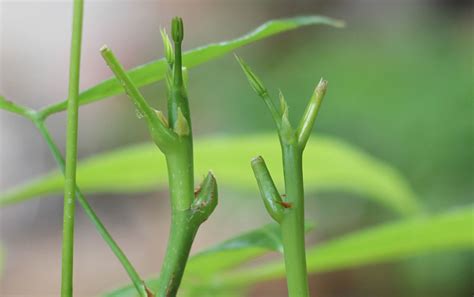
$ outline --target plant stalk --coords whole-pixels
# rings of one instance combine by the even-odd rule
[[[67,111],[67,130],[66,151],[65,174],[64,199],[63,226],[62,257],[61,292],[61,297],[69,297],[73,295],[73,264],[74,242],[74,227],[76,176],[77,150],[78,120],[80,65],[83,13],[83,0],[74,0],[73,7],[73,18],[70,59],[69,78],[68,104]]]
[[[190,134],[180,138],[176,151],[166,155],[171,203],[172,212],[170,233],[166,252],[160,275],[160,284],[158,289],[157,296],[164,297],[169,297],[176,296],[184,271],[194,238],[198,230],[200,224],[193,223],[190,219],[190,208],[194,198],[194,185],[193,154],[192,136]]]
[[[120,262],[130,278],[141,297],[147,297],[151,296],[147,290],[146,286],[141,278],[127,257],[112,237],[82,193],[76,184],[76,196],[78,201],[86,214],[95,227],[96,229]],[[63,174],[65,174],[65,162],[58,147],[54,141],[43,121],[41,120],[33,122],[46,142],[50,151]]]
[[[302,164],[302,151],[295,145],[282,144],[283,162],[286,196],[286,202],[290,204],[290,208],[281,221],[281,228],[285,262],[288,291],[289,297],[309,297],[309,291],[307,275],[305,248],[304,208],[304,194]]]

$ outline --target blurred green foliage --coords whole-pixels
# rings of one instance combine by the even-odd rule
[[[298,33],[277,38],[268,43],[255,45],[245,56],[274,95],[281,88],[290,105],[290,118],[301,113],[316,84],[322,76],[329,81],[328,93],[315,130],[339,137],[365,149],[372,154],[400,168],[423,198],[428,207],[438,210],[454,204],[469,202],[474,192],[472,180],[472,169],[474,159],[473,106],[474,93],[473,88],[472,62],[474,47],[469,30],[453,22],[447,27],[428,21],[416,30],[410,27],[376,31],[349,23],[346,29],[305,29]],[[238,74],[238,64],[226,56],[225,61],[212,62],[190,73],[194,108],[203,110],[199,120],[210,121],[208,130],[236,133],[271,129],[271,118],[266,114],[264,106],[245,84],[245,80]]]

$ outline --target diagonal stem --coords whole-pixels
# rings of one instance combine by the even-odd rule
[[[104,240],[109,246],[124,268],[141,297],[145,297],[150,296],[143,281],[127,257],[112,237],[95,212],[82,193],[76,184],[76,196],[78,201],[86,214]],[[41,121],[34,121],[35,125],[46,142],[58,166],[64,175],[65,172],[65,162],[62,155],[44,123]]]

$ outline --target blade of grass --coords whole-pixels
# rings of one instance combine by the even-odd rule
[[[321,273],[379,263],[395,261],[429,253],[470,251],[474,250],[474,237],[472,233],[472,226],[474,222],[474,206],[468,205],[454,210],[431,216],[420,215],[414,218],[404,219],[359,231],[353,232],[336,239],[320,243],[316,246],[308,249],[307,259],[309,273]],[[285,273],[284,265],[281,261],[277,261],[249,268],[235,270],[228,272],[220,271],[206,282],[202,282],[193,275],[193,282],[184,282],[183,291],[196,284],[202,287],[210,286],[214,289],[225,287],[232,289],[244,287],[257,283],[283,277]],[[128,286],[103,295],[109,297],[133,297],[135,292],[132,287]],[[208,258],[209,266],[217,265],[212,261],[221,261],[220,256],[215,259]],[[190,263],[201,254],[205,254],[206,250],[190,258]],[[156,285],[156,279],[146,281],[151,286]],[[232,251],[228,251],[226,257],[233,258]],[[234,250],[237,256],[243,251],[238,249]],[[251,248],[251,245],[244,245],[244,250]],[[260,245],[260,241],[255,241],[255,248]],[[230,238],[227,242],[233,242]]]
[[[140,276],[127,257],[119,246],[112,237],[84,196],[76,184],[76,196],[78,201],[91,222],[120,262],[127,273],[135,288],[141,297],[149,297],[145,284]],[[47,128],[43,122],[39,121],[34,123],[47,144],[58,166],[64,174],[65,172],[65,162],[58,147],[54,141]]]
[[[455,250],[474,250],[474,237],[472,233],[472,226],[474,222],[474,207],[471,205],[433,216],[421,216],[375,227],[349,234],[328,242],[322,243],[315,247],[308,249],[307,256],[309,273],[317,273],[331,271],[389,261],[396,261],[407,257],[426,253]],[[213,280],[223,285],[238,286],[244,286],[267,280],[283,277],[285,273],[284,264],[275,262],[251,269],[243,270],[227,274],[221,281]]]
[[[238,48],[268,37],[305,26],[322,24],[337,27],[341,27],[345,24],[338,20],[322,16],[312,15],[314,16],[303,16],[269,21],[260,26],[248,34],[232,40],[207,45],[183,53],[183,66],[189,69],[204,63],[210,60],[215,59]],[[128,71],[128,75],[138,88],[158,81],[165,78],[168,67],[168,63],[165,57],[140,66]],[[79,99],[80,104],[86,104],[125,92],[116,78],[110,78],[86,90],[80,94]],[[45,107],[40,112],[40,117],[45,118],[54,113],[60,112],[66,110],[66,101],[62,101]]]
[[[381,161],[340,140],[326,136],[320,136],[308,141],[306,152],[304,177],[308,192],[323,191],[339,191],[358,194],[390,209],[402,215],[409,215],[419,212],[421,208],[416,195],[405,178],[396,169]],[[104,192],[113,193],[152,191],[166,186],[166,164],[163,156],[156,153],[156,146],[152,144],[141,144],[98,155],[83,161],[78,169],[79,182],[83,191],[98,193]],[[247,136],[217,137],[197,140],[195,144],[195,158],[196,172],[205,172],[210,168],[219,178],[221,185],[257,194],[255,183],[251,170],[247,164],[257,151],[265,155],[268,167],[276,172],[273,176],[277,188],[283,185],[282,167],[279,154],[274,148],[278,143],[277,137],[265,134]],[[63,176],[57,173],[51,173],[0,194],[0,206],[18,203],[37,196],[42,196],[59,192],[63,185]],[[316,197],[312,195],[307,198]]]
[[[120,262],[130,278],[140,296],[141,297],[149,297],[153,296],[149,291],[134,267],[100,220],[76,184],[76,197],[83,209],[89,219]],[[1,109],[15,113],[31,121],[36,127],[47,144],[53,157],[55,160],[63,175],[65,174],[65,161],[56,143],[55,143],[46,126],[43,119],[39,119],[37,112],[34,110],[7,100],[2,96],[0,96],[0,109]],[[0,277],[1,275],[1,261],[0,262]],[[0,247],[0,260],[1,260],[1,245]]]

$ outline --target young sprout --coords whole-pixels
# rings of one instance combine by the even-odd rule
[[[160,282],[158,288],[157,296],[176,296],[184,271],[192,244],[199,227],[213,213],[218,201],[217,181],[210,171],[195,193],[194,188],[194,167],[192,129],[190,112],[186,88],[187,73],[186,69],[182,64],[182,51],[181,47],[184,36],[183,22],[181,18],[173,18],[171,34],[174,45],[174,50],[165,31],[161,30],[166,59],[169,67],[166,76],[166,81],[168,97],[168,119],[161,111],[157,111],[150,107],[132,80],[115,57],[110,49],[106,47],[101,48],[102,55],[138,110],[143,114],[147,122],[152,138],[166,157],[168,170],[172,214],[170,235],[166,253],[160,274]]]
[[[276,125],[282,150],[286,197],[284,202],[275,186],[268,170],[262,157],[254,158],[251,163],[260,192],[266,208],[271,217],[280,224],[284,249],[285,263],[289,297],[309,297],[305,251],[304,224],[304,194],[302,164],[302,155],[312,129],[327,87],[327,81],[321,80],[316,88],[297,129],[292,128],[288,115],[288,105],[281,91],[279,93],[280,108],[278,111],[262,82],[242,59],[236,55],[237,60],[241,66],[252,88],[264,101],[271,113]]]

